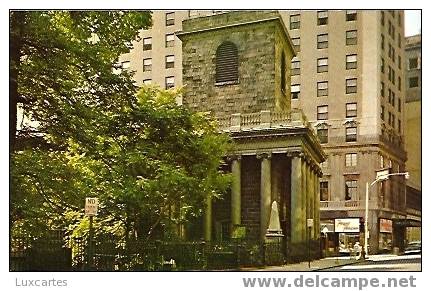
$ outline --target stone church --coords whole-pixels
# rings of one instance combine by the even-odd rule
[[[302,111],[290,107],[290,64],[295,52],[287,30],[278,12],[268,11],[237,11],[213,16],[188,19],[183,22],[183,31],[176,34],[182,40],[183,66],[183,82],[185,89],[183,96],[183,104],[195,111],[210,112],[218,119],[220,131],[229,133],[235,144],[226,160],[233,179],[231,191],[223,200],[207,201],[203,222],[203,236],[206,241],[228,240],[238,238],[263,244],[273,241],[282,242],[280,252],[291,258],[304,258],[308,250],[306,246],[311,240],[314,256],[318,256],[320,232],[319,189],[320,163],[326,159],[317,137]]]

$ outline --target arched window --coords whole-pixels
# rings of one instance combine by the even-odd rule
[[[238,52],[236,46],[231,42],[226,41],[221,44],[217,49],[216,54],[216,83],[226,83],[224,82],[233,83],[238,83]]]
[[[281,57],[281,69],[280,67],[281,73],[281,90],[283,94],[285,94],[286,88],[286,70],[285,55],[283,50]]]

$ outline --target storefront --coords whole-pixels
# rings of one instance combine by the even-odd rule
[[[386,252],[390,252],[392,251],[393,243],[393,229],[392,220],[383,218],[379,218],[379,252],[385,253]]]
[[[338,253],[342,255],[344,254],[348,254],[352,253],[355,249],[355,245],[358,245],[360,242],[360,218],[340,218],[334,220],[335,227],[335,231],[338,235]]]

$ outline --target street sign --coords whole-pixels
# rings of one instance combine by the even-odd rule
[[[309,228],[313,227],[314,221],[312,218],[308,218],[310,219],[307,219],[307,227],[311,227]]]
[[[85,206],[85,215],[89,216],[93,216],[97,215],[98,207],[98,198],[91,198],[87,197],[86,199]]]

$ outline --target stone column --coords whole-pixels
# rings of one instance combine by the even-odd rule
[[[315,229],[315,237],[317,240],[320,236],[320,191],[319,172],[320,172],[318,167],[316,165],[316,168],[314,172],[314,200],[315,206],[314,204],[315,214],[315,223],[317,227]]]
[[[301,157],[302,155],[301,164],[302,188],[301,193],[301,200],[302,204],[301,209],[301,233],[302,241],[306,242],[307,240],[307,226],[306,224],[307,214],[307,164],[303,154],[300,154]]]
[[[231,198],[231,220],[232,226],[239,225],[241,224],[241,156],[237,156],[233,158],[231,168],[233,181],[232,179]]]
[[[291,205],[290,209],[291,231],[291,243],[298,243],[302,241],[302,195],[303,197],[302,188],[302,164],[301,157],[297,156],[292,156],[291,161]]]
[[[207,241],[211,241],[212,231],[212,197],[210,196],[209,195],[206,199],[205,205],[204,216],[204,240]]]
[[[271,155],[269,154],[260,154],[256,157],[261,160],[261,180],[260,195],[261,193],[260,202],[260,236],[262,241],[264,241],[268,226],[270,213],[271,209],[271,159],[270,161]]]
[[[312,218],[313,220],[313,226],[310,233],[310,239],[314,239],[314,231],[316,228],[316,222],[314,218],[316,213],[315,214],[314,208],[315,204],[314,203],[314,181],[313,166],[311,161],[308,165],[308,173],[307,177],[309,181],[309,184],[307,188],[308,205],[307,205],[309,210],[308,213],[308,217],[306,218]]]

